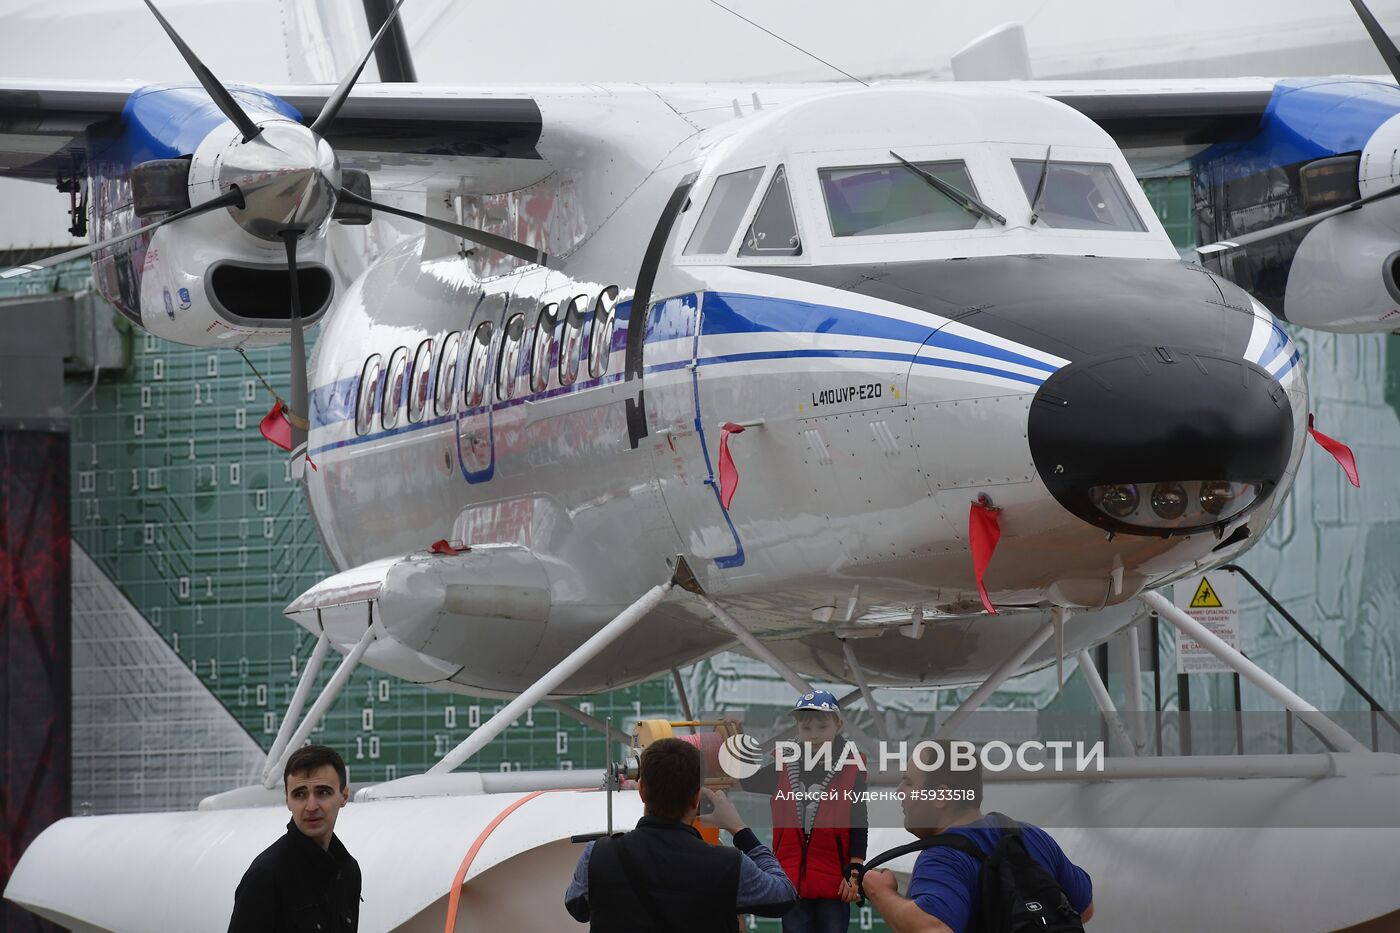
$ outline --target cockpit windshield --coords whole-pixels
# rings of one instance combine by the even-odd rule
[[[837,237],[885,235],[963,230],[989,224],[988,219],[972,212],[928,183],[914,171],[902,164],[821,168],[819,175],[833,235]],[[919,168],[960,192],[977,197],[964,161],[917,162]]]
[[[1144,232],[1146,228],[1128,198],[1112,166],[1106,164],[1017,159],[1012,161],[1028,201],[1035,201],[1038,192],[1037,219],[1040,225],[1055,228],[1106,231]]]

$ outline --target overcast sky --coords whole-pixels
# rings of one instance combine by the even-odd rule
[[[847,71],[865,75],[917,74],[947,75],[950,56],[968,42],[1004,22],[1024,24],[1035,77],[1085,73],[1193,74],[1300,73],[1343,70],[1366,73],[1383,70],[1346,0],[990,0],[975,4],[935,0],[725,0],[725,5]],[[408,0],[403,11],[421,79],[432,82],[812,80],[839,78],[835,73],[706,0],[521,0],[499,5],[479,0]],[[188,71],[139,0],[0,0],[0,75],[90,79],[114,77],[151,81],[188,81]],[[331,70],[327,60],[296,41],[297,29],[319,35],[327,22],[339,35],[341,62],[364,43],[362,0],[161,0],[162,10],[223,81],[280,82]],[[1371,0],[1376,15],[1400,35],[1400,0]]]

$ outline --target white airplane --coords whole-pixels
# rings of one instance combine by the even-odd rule
[[[358,69],[336,88],[224,88],[161,18],[201,83],[187,87],[0,82],[0,157],[7,175],[69,182],[88,199],[94,245],[0,275],[17,275],[91,253],[96,283],[120,311],[153,334],[193,346],[250,347],[290,341],[299,364],[305,325],[323,326],[309,365],[294,365],[289,403],[269,415],[269,434],[283,430],[335,574],[292,602],[286,613],[320,638],[267,762],[269,788],[359,662],[433,688],[513,699],[429,773],[450,773],[536,701],[621,687],[739,644],[801,688],[809,675],[869,686],[979,684],[963,716],[1009,677],[1086,652],[1150,607],[1183,629],[1194,623],[1153,590],[1236,557],[1260,537],[1289,491],[1311,424],[1301,355],[1269,306],[1299,324],[1341,330],[1392,329],[1399,314],[1392,233],[1400,228],[1400,88],[1368,79],[1011,85],[495,87],[356,85]],[[1192,145],[1220,242],[1202,250],[1214,272],[1181,261],[1129,168],[1123,147]],[[344,275],[336,226],[370,223],[376,210],[420,221],[429,229]],[[1307,719],[1340,752],[1360,744],[1226,645],[1219,656]],[[100,905],[17,891],[7,895],[68,922],[120,929]],[[303,719],[308,693],[332,645],[346,660]],[[70,825],[29,863],[74,857]]]

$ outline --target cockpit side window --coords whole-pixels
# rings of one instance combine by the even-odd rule
[[[1146,228],[1130,201],[1113,167],[1107,164],[1016,159],[1013,164],[1028,201],[1034,202],[1038,190],[1037,224],[1053,228],[1106,231],[1145,232]]]
[[[715,255],[727,253],[764,171],[763,167],[722,175],[717,178],[705,206],[684,250],[684,255]]]
[[[818,172],[833,237],[894,235],[971,229],[988,221],[964,207],[903,164],[820,168]],[[963,194],[977,196],[965,163],[959,160],[917,163],[919,168]]]
[[[774,172],[773,178],[739,250],[739,256],[799,256],[802,250],[791,200],[784,166],[779,165]]]

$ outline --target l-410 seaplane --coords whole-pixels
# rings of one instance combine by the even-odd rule
[[[268,758],[267,789],[359,663],[438,689],[512,699],[427,774],[367,789],[343,833],[366,868],[365,929],[427,929],[459,915],[554,929],[563,914],[519,887],[571,862],[577,803],[539,801],[508,843],[493,835],[503,798],[436,795],[483,778],[450,773],[537,701],[614,689],[738,645],[805,690],[808,675],[870,686],[981,684],[956,715],[965,716],[1008,678],[1074,654],[1096,680],[1087,652],[1150,607],[1304,717],[1335,752],[1360,752],[1356,740],[1154,592],[1174,580],[1229,561],[1258,540],[1291,487],[1311,425],[1301,356],[1274,311],[1313,328],[1375,330],[1394,328],[1400,88],[1372,80],[883,86],[355,87],[358,69],[336,88],[224,88],[161,18],[200,80],[199,87],[0,83],[0,142],[8,175],[71,179],[90,201],[94,244],[2,275],[10,277],[90,253],[98,286],[122,313],[153,334],[198,347],[293,345],[291,400],[273,409],[335,573],[285,610],[320,639]],[[6,896],[81,929],[221,929],[237,875],[280,823],[275,811],[237,810],[262,788],[187,814],[65,820],[40,838],[17,871]],[[1196,171],[1224,188],[1263,173],[1291,184],[1262,230],[1242,230],[1239,184],[1201,265],[1182,262],[1133,176],[1121,146],[1194,144]],[[427,234],[374,256],[352,280],[329,258],[334,227],[370,223],[377,211],[423,222]],[[304,717],[301,713],[331,646],[346,658]],[[1348,908],[1360,920],[1386,913],[1391,885]],[[437,877],[480,830],[482,861]],[[491,870],[498,882],[459,903],[460,884]],[[1306,121],[1307,152],[1279,144]],[[302,331],[319,322],[322,331],[307,365]],[[142,892],[167,892],[156,921]],[[1301,906],[1275,896],[1289,923]]]

